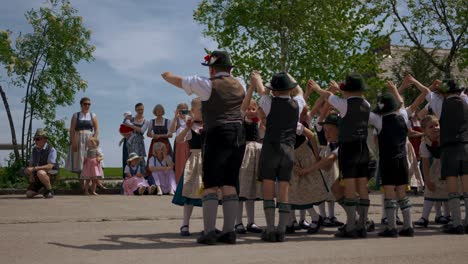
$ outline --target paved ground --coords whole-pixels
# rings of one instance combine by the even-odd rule
[[[286,243],[262,243],[258,236],[249,234],[241,236],[237,245],[202,246],[195,243],[195,236],[188,238],[179,237],[178,232],[181,221],[181,207],[174,206],[170,203],[171,197],[128,197],[116,195],[102,195],[98,197],[70,196],[57,196],[49,201],[41,198],[29,200],[16,196],[0,196],[0,264],[27,263],[113,263],[269,263],[386,263],[458,263],[467,263],[468,255],[468,235],[460,236],[450,236],[439,233],[436,226],[426,229],[418,229],[415,238],[384,239],[372,234],[366,240],[341,240],[333,238],[334,229],[325,229],[320,234],[310,235],[303,233],[288,237]],[[371,200],[370,217],[376,221],[380,221],[379,195],[372,195]],[[201,209],[195,209],[191,226],[193,232],[201,230]],[[422,204],[422,197],[413,197],[415,221],[420,215]],[[265,225],[260,202],[256,207],[256,221],[261,225]],[[337,208],[337,216],[343,220],[343,211]],[[222,221],[218,218],[218,226],[221,227]]]

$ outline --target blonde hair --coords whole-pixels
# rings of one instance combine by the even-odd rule
[[[436,116],[432,115],[428,115],[424,117],[421,121],[421,128],[423,129],[425,129],[429,126],[430,122],[434,121],[439,122],[439,120]]]
[[[200,107],[201,109],[202,102],[200,98],[199,97],[192,99],[191,104],[191,106],[192,110],[193,108],[197,108]]]
[[[95,146],[99,146],[99,140],[95,137],[89,137],[88,139],[91,143],[92,141]]]
[[[187,108],[188,110],[188,107],[189,109],[188,104],[184,103],[179,103],[177,106],[178,111],[180,109]]]
[[[164,143],[160,142],[157,142],[153,144],[153,153],[155,156],[156,152],[156,151],[160,150],[164,152],[165,154],[166,150],[166,145]]]
[[[156,117],[156,112],[158,108],[162,110],[162,115],[163,115],[165,114],[165,110],[163,106],[161,104],[157,104],[153,109],[153,113]]]

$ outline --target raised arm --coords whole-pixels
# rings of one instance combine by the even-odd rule
[[[165,72],[161,74],[162,78],[169,83],[177,87],[182,89],[182,77],[180,76],[175,75],[170,72]]]
[[[418,109],[419,105],[423,103],[424,102],[426,97],[430,92],[429,88],[423,85],[411,75],[408,75],[407,78],[409,80],[407,81],[415,85],[416,87],[420,92],[420,94],[409,107],[409,111],[412,113],[413,113]]]
[[[293,94],[297,96],[302,96],[303,98],[304,94],[304,93],[302,89],[299,84],[293,89]],[[288,73],[287,74],[288,76],[293,82],[297,83],[296,79],[293,77]],[[304,98],[306,102],[307,102],[307,99]]]
[[[250,104],[250,102],[252,98],[253,92],[257,84],[257,82],[253,77],[254,73],[252,73],[251,76],[250,80],[250,84],[241,106],[241,110],[242,112],[246,112]]]
[[[397,88],[393,82],[391,81],[387,81],[387,87],[390,93],[394,96],[397,101],[398,102],[402,104],[402,107],[404,107],[404,101],[400,94],[399,93]]]
[[[254,82],[254,85],[259,96],[261,96],[266,93],[265,91],[265,87],[264,87],[262,78],[260,74],[257,70],[256,70],[252,72],[251,79],[251,83]]]
[[[319,85],[314,81],[313,80],[309,80],[307,84],[307,89],[309,89],[313,91],[318,93],[321,97],[324,97],[324,99],[328,100],[328,98],[333,94],[329,91],[321,89]]]

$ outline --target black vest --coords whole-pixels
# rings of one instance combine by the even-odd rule
[[[404,118],[399,114],[390,114],[382,117],[382,128],[378,136],[379,144],[379,156],[382,158],[387,158],[406,157],[406,145],[408,130]]]
[[[432,156],[432,157],[436,159],[440,159],[440,148],[439,144],[438,146],[433,146],[426,144],[426,146],[428,150]]]
[[[204,133],[203,130],[201,134],[197,134],[195,131],[191,130],[192,136],[192,137],[188,142],[191,150],[192,149],[202,149],[202,146]]]
[[[346,114],[342,119],[339,128],[339,142],[342,143],[346,142],[363,141],[367,140],[367,129],[370,112],[370,106],[365,102],[364,98],[359,97],[347,98],[347,110]]]
[[[246,141],[259,141],[258,124],[259,123],[251,122],[253,123],[244,122],[244,126],[246,138]]]
[[[291,146],[295,146],[296,136],[296,131],[298,119],[299,111],[298,105],[296,101],[292,98],[288,98],[272,97],[271,110],[267,117],[266,128],[265,136],[263,142],[283,143]]]
[[[449,144],[458,143],[468,143],[468,104],[459,96],[456,96],[445,99],[443,103],[442,108],[440,120],[440,130],[441,146],[443,147]]]
[[[163,124],[161,125],[156,125],[156,119],[152,119],[152,129],[153,133],[157,135],[163,134],[168,134],[167,123],[168,125],[168,119],[164,118],[163,119]]]
[[[92,114],[90,111],[91,120],[81,120],[79,119],[81,112],[77,112],[76,114],[76,118],[75,131],[86,130],[94,131],[93,130],[94,126],[92,120]]]
[[[240,108],[245,95],[244,89],[238,80],[230,76],[219,76],[211,79],[212,88],[210,98],[206,101],[202,101],[202,111],[204,126],[206,130],[222,125],[228,122],[237,121],[242,122],[242,117]]]
[[[39,149],[36,147],[33,148],[32,155],[32,165],[35,166],[40,166],[47,165],[48,163],[48,157],[52,148],[48,143],[47,146],[45,149]],[[56,166],[58,165],[54,164],[54,169],[58,167]]]

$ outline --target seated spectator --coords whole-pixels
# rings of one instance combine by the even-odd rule
[[[56,162],[57,153],[55,149],[47,143],[48,138],[46,133],[43,129],[39,128],[34,135],[35,147],[33,148],[31,158],[30,157],[29,165],[24,171],[29,177],[29,181],[30,183],[26,193],[26,198],[32,198],[39,194],[43,194],[44,198],[53,198],[53,195],[51,182],[54,181],[58,171],[58,166]]]

